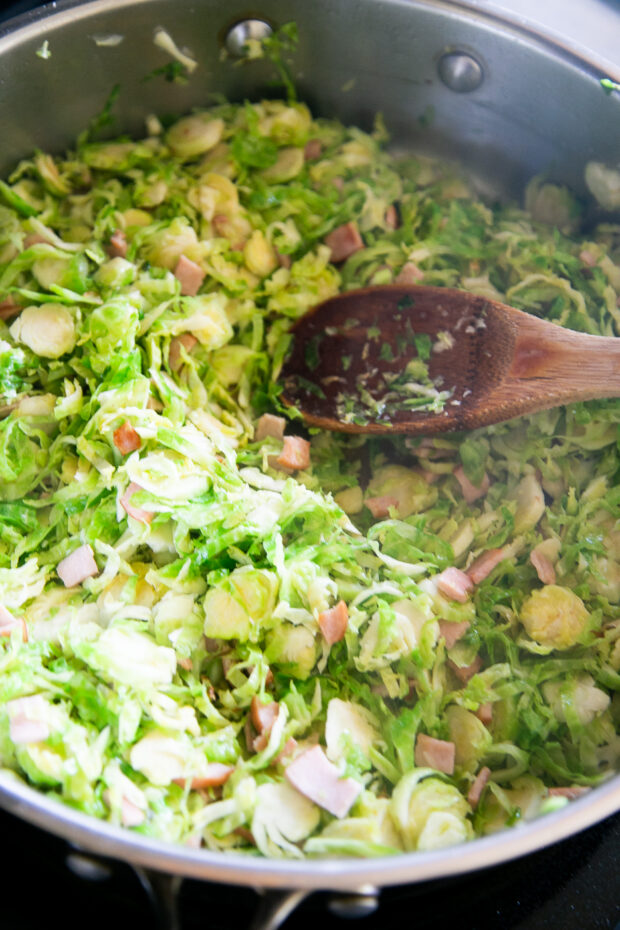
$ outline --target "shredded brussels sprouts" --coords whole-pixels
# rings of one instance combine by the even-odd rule
[[[579,209],[569,192],[538,180],[527,188],[527,209],[483,204],[453,168],[428,159],[390,155],[381,121],[370,134],[313,116],[303,103],[219,104],[169,123],[150,116],[146,139],[97,141],[88,133],[62,158],[36,152],[0,188],[0,750],[2,765],[66,804],[148,836],[265,856],[375,856],[460,843],[550,810],[610,776],[618,766],[620,702],[620,401],[591,402],[545,412],[476,432],[433,439],[369,439],[311,431],[279,406],[278,378],[293,321],[310,307],[343,289],[399,280],[457,287],[493,296],[582,332],[620,336],[620,227],[609,223],[578,237]]]

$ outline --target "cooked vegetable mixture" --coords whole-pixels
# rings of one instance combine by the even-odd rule
[[[538,180],[527,188],[526,207],[484,205],[452,168],[424,159],[390,155],[380,120],[372,134],[313,117],[302,103],[221,104],[164,125],[152,116],[146,139],[96,142],[86,133],[65,158],[36,152],[0,188],[0,748],[2,764],[45,792],[80,810],[153,837],[264,856],[382,855],[451,845],[555,809],[608,777],[617,768],[620,673],[620,402],[594,402],[546,412],[474,433],[427,439],[382,440],[309,432],[278,404],[278,377],[292,320],[340,289],[394,281],[456,286],[500,299],[586,333],[620,334],[620,226],[604,225],[580,239],[578,206],[566,191]]]

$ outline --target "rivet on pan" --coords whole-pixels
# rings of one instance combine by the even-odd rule
[[[372,886],[365,886],[357,892],[335,894],[330,897],[327,904],[329,910],[334,916],[347,919],[356,919],[368,916],[374,913],[379,908],[379,894],[378,889]]]
[[[450,89],[459,93],[467,93],[475,90],[482,84],[484,77],[483,69],[480,64],[471,54],[460,51],[451,51],[443,54],[438,63],[438,71],[441,81]]]
[[[68,868],[78,877],[90,881],[104,881],[110,878],[112,874],[112,870],[108,864],[95,857],[76,852],[68,854],[65,861]]]
[[[260,41],[272,35],[273,29],[267,22],[257,19],[246,19],[238,22],[230,28],[226,36],[225,42],[228,52],[235,57],[240,58],[246,57],[248,52],[247,47],[248,40],[255,40]]]

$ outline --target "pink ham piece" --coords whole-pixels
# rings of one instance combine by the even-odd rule
[[[472,503],[485,495],[490,487],[490,481],[485,472],[481,485],[477,486],[472,483],[467,477],[462,466],[458,466],[454,469],[453,473],[459,484],[464,498],[467,503]]]
[[[178,336],[173,337],[170,342],[168,361],[171,371],[175,372],[179,370],[183,364],[182,349],[188,355],[197,344],[198,340],[190,333],[183,333]]]
[[[228,239],[230,242],[230,246],[231,251],[242,251],[247,240],[247,235],[244,235],[236,226],[234,217],[232,218],[225,214],[215,214],[211,221],[216,236]]]
[[[8,610],[2,605],[0,605],[0,635],[5,636],[10,636],[15,629],[21,627],[22,633],[22,638],[23,642],[28,642],[28,634],[26,624],[23,618],[17,618]]]
[[[321,747],[317,745],[303,752],[290,763],[285,772],[285,777],[300,793],[336,817],[341,818],[346,816],[362,789],[362,785],[350,777],[342,777],[338,768],[329,761]]]
[[[415,764],[419,767],[429,767],[446,774],[453,774],[454,770],[456,748],[454,743],[434,738],[428,735],[421,733],[416,736],[415,751]]]
[[[323,149],[323,145],[319,139],[310,139],[306,144],[304,150],[304,157],[306,161],[309,161],[318,159],[322,153]]]
[[[250,712],[253,725],[257,732],[261,734],[270,733],[272,729],[279,712],[279,705],[276,701],[264,704],[255,694],[252,699]]]
[[[473,662],[467,666],[459,666],[451,660],[448,660],[448,664],[458,679],[465,685],[473,676],[479,672],[482,667],[482,659],[477,655]]]
[[[9,718],[9,735],[14,744],[24,744],[40,742],[46,740],[50,735],[50,729],[48,723],[42,718],[46,711],[47,707],[45,700],[40,694],[10,700],[6,705]]]
[[[286,469],[290,469],[294,471],[308,468],[310,464],[310,443],[306,440],[297,436],[285,436],[283,442],[283,448],[280,454],[276,459],[276,464]]]
[[[322,634],[326,642],[331,645],[343,639],[347,630],[349,614],[346,603],[341,599],[334,607],[320,613],[318,617],[318,624]]]
[[[488,550],[480,555],[467,569],[466,573],[474,584],[478,584],[488,576],[493,570],[505,557],[503,548]]]
[[[359,250],[364,248],[364,244],[356,224],[352,222],[349,222],[340,226],[335,229],[325,237],[325,244],[330,248],[331,252],[330,261],[334,263],[339,263],[344,261]]]
[[[90,545],[86,544],[79,547],[60,562],[57,566],[57,573],[67,588],[75,587],[88,578],[96,576],[99,572],[99,570],[95,560],[93,551]]]
[[[597,258],[590,250],[584,249],[579,253],[579,257],[582,262],[589,267],[594,267],[597,263]]]
[[[467,799],[470,805],[475,808],[478,804],[483,791],[489,779],[491,772],[489,768],[485,766],[478,773],[468,792]]]
[[[398,212],[396,207],[394,204],[390,204],[387,208],[385,213],[384,220],[387,227],[392,230],[398,229],[400,224]]]
[[[466,633],[470,626],[469,621],[458,622],[451,622],[443,620],[439,620],[440,636],[444,639],[446,647],[449,651]]]
[[[493,718],[493,705],[489,701],[480,705],[478,709],[475,713],[475,716],[486,726],[491,725]]]
[[[461,603],[465,603],[468,599],[469,594],[473,589],[474,585],[468,574],[455,567],[451,566],[439,574],[434,579],[441,594],[450,599],[455,600]]]
[[[260,442],[264,441],[267,437],[283,440],[284,436],[284,432],[286,425],[286,419],[267,413],[261,416],[258,421],[254,437],[255,441]]]
[[[141,825],[145,819],[145,812],[139,807],[131,801],[124,797],[123,796],[121,804],[121,820],[123,826],[129,828]]]
[[[108,255],[112,258],[118,257],[125,258],[127,254],[128,244],[125,233],[121,230],[116,230],[111,237],[108,247]]]
[[[126,455],[141,448],[142,442],[140,436],[127,419],[113,432],[113,440],[114,444],[121,454]]]
[[[554,565],[547,556],[543,553],[535,549],[530,552],[530,561],[535,569],[538,577],[541,582],[546,585],[556,585],[556,574]]]
[[[173,779],[174,783],[184,787],[189,783],[190,788],[194,790],[220,786],[226,782],[234,770],[234,766],[231,766],[220,763],[208,763],[200,776],[195,776],[188,779],[184,778],[179,778]]]
[[[424,278],[424,272],[413,262],[406,262],[402,267],[394,279],[394,283],[407,286],[416,284]]]
[[[44,236],[38,233],[30,233],[24,238],[23,243],[23,248],[28,249],[37,244],[50,244],[50,240]]]
[[[570,800],[574,800],[591,790],[585,786],[566,786],[564,787],[553,787],[548,789],[549,796],[554,797],[564,797]]]
[[[281,750],[274,760],[280,764],[289,759],[294,755],[298,745],[297,741],[291,736],[286,742]]]
[[[205,277],[205,273],[199,265],[181,254],[174,270],[174,275],[180,283],[181,287],[181,294],[185,296],[195,296],[197,293]]]
[[[133,505],[131,502],[133,495],[144,489],[132,481],[119,501],[121,505],[128,515],[143,523],[150,523],[153,519],[155,513]]]
[[[382,495],[384,496],[371,497],[364,500],[364,505],[368,508],[375,519],[381,519],[389,516],[390,507],[397,509],[399,501],[396,497],[389,495]]]
[[[14,301],[12,297],[9,296],[0,302],[0,320],[7,320],[18,315],[21,311],[22,307]]]

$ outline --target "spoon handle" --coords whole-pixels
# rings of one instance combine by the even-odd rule
[[[505,376],[485,400],[484,406],[502,407],[502,418],[549,408],[553,406],[598,398],[620,396],[620,338],[611,338],[578,333],[557,326],[527,314],[519,314],[518,326],[513,330],[515,338],[512,359]]]

